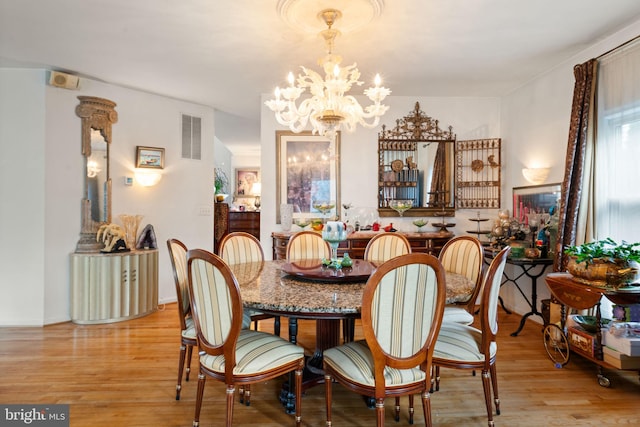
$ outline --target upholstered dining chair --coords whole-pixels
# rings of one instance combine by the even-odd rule
[[[219,256],[229,265],[264,261],[264,252],[258,239],[254,236],[245,232],[232,232],[225,235],[220,242],[219,247]],[[263,313],[255,310],[245,310],[245,314],[249,315],[251,320],[254,324],[254,329],[258,330],[258,321],[271,318],[274,318],[274,331],[275,335],[280,335],[280,317]]]
[[[476,301],[481,290],[483,267],[484,250],[482,244],[477,238],[470,236],[456,236],[450,240],[445,244],[440,252],[438,257],[446,271],[456,273],[464,277],[474,284],[471,290],[467,288],[463,289],[451,289],[451,284],[449,284],[449,291],[453,292],[456,302],[445,307],[444,320],[457,322],[468,325],[474,323],[474,317]]]
[[[332,384],[333,380],[358,393],[375,399],[377,426],[383,426],[385,417],[384,398],[409,395],[409,423],[413,423],[413,394],[421,394],[426,427],[431,425],[431,411],[429,391],[431,386],[431,361],[435,343],[441,325],[446,295],[444,271],[439,261],[431,255],[416,253],[396,257],[380,265],[367,282],[362,299],[362,326],[365,339],[344,344],[324,351],[325,389],[327,419],[326,426],[331,425]],[[399,406],[396,405],[395,420],[399,420]]]
[[[188,283],[186,258],[187,248],[180,240],[174,239],[168,239],[167,244],[171,262],[177,297],[177,302],[180,325],[180,351],[178,373],[178,379],[176,387],[176,400],[180,399],[182,380],[186,362],[186,369],[185,380],[189,381],[190,367],[193,347],[197,345],[196,333],[191,314],[190,303],[188,292]]]
[[[408,254],[412,252],[410,244],[406,237],[398,233],[385,232],[376,235],[370,239],[365,248],[364,257],[365,260],[379,265],[397,256]],[[353,341],[355,334],[355,319],[343,319],[343,335],[345,342]]]
[[[510,247],[506,247],[494,257],[483,279],[479,316],[480,316],[480,329],[454,322],[443,321],[433,355],[433,366],[435,366],[435,390],[439,390],[440,372],[440,367],[462,369],[481,370],[482,379],[489,427],[493,427],[493,415],[492,392],[497,416],[500,414],[500,407],[496,369],[496,361],[497,349],[496,336],[498,328],[497,312],[498,308],[498,300],[503,271],[506,263]]]
[[[295,424],[299,427],[301,423],[301,403],[302,373],[304,366],[304,349],[273,334],[242,328],[243,307],[238,283],[229,266],[218,256],[202,249],[194,249],[187,252],[188,283],[192,313],[197,335],[199,354],[199,371],[195,413],[193,426],[198,427],[205,385],[207,376],[226,384],[226,427],[232,426],[235,385],[248,385],[273,379],[285,374],[295,371]]]
[[[382,263],[392,258],[406,254],[411,253],[411,247],[409,242],[405,236],[397,233],[385,232],[376,235],[369,240],[365,249],[364,256],[365,260],[376,263]]]
[[[292,235],[286,247],[286,258],[288,261],[297,260],[330,258],[330,246],[324,239],[323,241],[321,234],[314,231],[301,231]]]

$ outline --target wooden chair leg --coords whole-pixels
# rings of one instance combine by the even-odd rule
[[[376,403],[377,427],[384,427],[385,410],[384,405],[384,399],[382,398],[376,398]]]
[[[435,391],[439,391],[440,381],[440,368],[441,367],[437,366],[435,368]]]
[[[179,361],[178,374],[178,378],[176,388],[176,395],[175,400],[180,400],[180,396],[182,379],[184,367],[186,350],[186,346],[182,343],[180,347]]]
[[[326,414],[326,425],[327,427],[331,426],[331,416],[332,394],[332,380],[331,375],[325,374],[324,378],[325,386],[325,392]]]
[[[193,427],[199,427],[199,418],[202,404],[204,388],[205,386],[206,378],[204,374],[200,373],[198,377],[197,397],[196,399],[195,412],[193,424]]]
[[[412,395],[409,395],[409,424],[413,424],[414,422],[414,395],[410,394]],[[399,421],[399,417],[398,419],[395,421]]]
[[[250,406],[251,392],[251,386],[250,384],[246,384],[244,388],[244,403],[246,406]]]
[[[299,367],[295,372],[296,386],[295,384],[296,390],[295,392],[296,396],[295,412],[296,422],[296,427],[301,427],[301,417],[302,395],[302,379],[304,364],[301,360]]]
[[[430,393],[425,391],[421,394],[423,410],[424,417],[425,423],[425,427],[432,427],[431,409],[430,400]]]
[[[494,401],[496,409],[496,415],[500,415],[500,401],[498,392],[498,388],[497,373],[495,364],[494,364],[490,366],[490,370],[493,393]]]
[[[233,411],[235,392],[235,386],[232,384],[227,384],[226,395],[226,427],[232,427],[233,421]]]
[[[491,391],[490,373],[486,370],[484,368],[481,375],[482,377],[483,387],[486,407],[488,416],[488,423],[489,427],[491,427],[494,425],[493,418],[493,409]]]
[[[400,399],[401,398],[397,397],[395,399],[395,421],[398,422],[400,418]]]
[[[186,369],[186,373],[185,380],[189,382],[189,377],[191,369],[190,368],[192,356],[193,346],[189,345],[188,347],[187,345],[187,350]]]

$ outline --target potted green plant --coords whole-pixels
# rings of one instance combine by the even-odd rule
[[[640,243],[628,243],[624,241],[618,243],[611,238],[568,247],[563,251],[570,257],[566,269],[579,281],[590,285],[601,286],[609,285],[616,287],[635,280],[638,272],[638,263],[640,263]]]
[[[223,170],[219,168],[215,168],[214,172],[214,176],[215,198],[217,202],[222,202],[228,196],[227,189],[229,183],[228,178],[226,174]]]

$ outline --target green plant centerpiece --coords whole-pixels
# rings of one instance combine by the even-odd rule
[[[624,241],[619,244],[610,238],[568,247],[563,251],[570,257],[566,268],[576,281],[593,286],[617,288],[636,281],[638,277],[638,266],[640,262],[640,243],[628,243]]]

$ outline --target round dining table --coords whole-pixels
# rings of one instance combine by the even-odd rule
[[[238,282],[244,307],[268,314],[287,317],[289,321],[289,340],[293,343],[297,343],[297,319],[312,319],[316,321],[316,339],[314,353],[307,361],[303,378],[303,390],[324,381],[322,362],[323,351],[340,344],[340,322],[344,319],[355,319],[360,317],[363,291],[370,276],[376,269],[376,264],[363,260],[354,259],[351,267],[337,269],[324,266],[320,260],[310,260],[290,262],[278,260],[229,265]],[[456,302],[460,296],[471,292],[474,284],[462,276],[452,273],[446,272],[447,290],[447,303]],[[285,384],[281,398],[287,411],[293,411],[295,407],[294,395]]]

